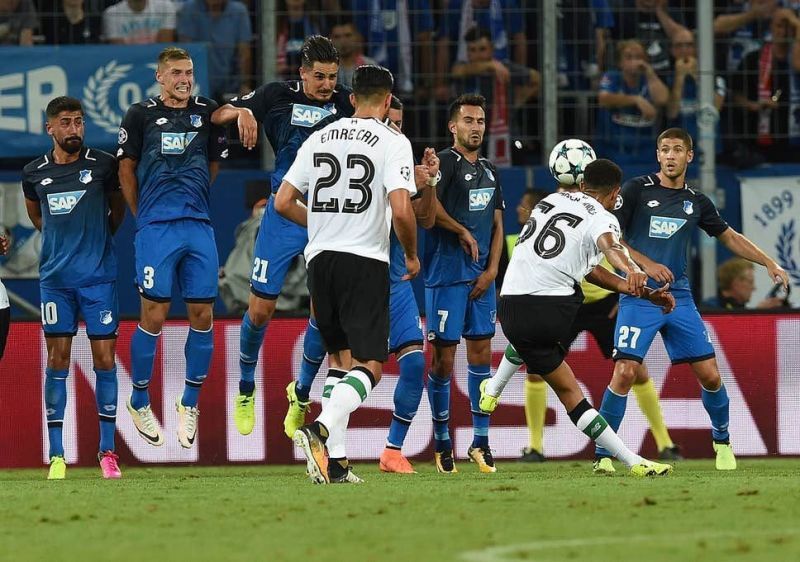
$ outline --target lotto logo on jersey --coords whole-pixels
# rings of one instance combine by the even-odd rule
[[[178,133],[170,132],[161,132],[161,150],[162,154],[183,154],[189,145],[198,134],[197,132]]]
[[[649,237],[653,238],[668,239],[670,238],[687,222],[686,219],[681,219],[668,217],[652,216],[650,222]]]
[[[47,198],[49,210],[51,215],[58,215],[69,214],[74,208],[86,192],[84,189],[79,191],[76,191],[48,194]]]
[[[473,189],[469,190],[469,211],[481,211],[486,209],[493,196],[495,189],[493,188],[482,188],[478,189]]]
[[[293,104],[291,124],[297,126],[308,127],[312,127],[326,117],[333,113],[323,108],[301,104]]]

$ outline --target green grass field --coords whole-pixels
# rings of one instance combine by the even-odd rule
[[[123,481],[103,481],[95,469],[68,469],[67,481],[47,482],[45,470],[0,471],[0,560],[95,560],[126,561],[195,560],[502,561],[533,560],[800,560],[800,460],[744,460],[735,473],[717,473],[710,461],[681,462],[669,478],[640,480],[619,471],[615,477],[592,476],[589,462],[549,462],[542,465],[500,464],[497,475],[480,475],[471,464],[460,462],[461,473],[446,477],[435,474],[431,465],[418,463],[419,474],[411,476],[380,475],[375,464],[356,464],[357,471],[367,482],[361,485],[313,486],[305,479],[302,466],[198,468],[125,468]]]

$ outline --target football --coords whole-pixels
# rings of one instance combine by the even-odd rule
[[[549,162],[549,168],[553,177],[562,185],[578,185],[583,179],[583,172],[586,166],[596,159],[595,152],[589,144],[579,139],[567,139],[557,144],[550,153]]]

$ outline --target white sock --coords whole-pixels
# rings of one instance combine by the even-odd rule
[[[646,460],[631,451],[607,423],[605,420],[593,407],[582,414],[577,423],[578,429],[594,440],[597,444],[606,449],[629,468],[634,465],[643,462]]]
[[[316,421],[322,423],[328,430],[331,435],[341,423],[344,433],[349,415],[361,405],[372,389],[372,378],[364,367],[355,367],[333,387],[330,397]]]
[[[512,377],[518,370],[523,362],[517,363],[512,362],[505,353],[495,373],[489,380],[484,390],[490,395],[499,398],[508,383]]]
[[[346,448],[346,432],[349,422],[349,415],[348,413],[340,423],[332,428],[329,427],[329,436],[326,442],[326,446],[328,450],[329,457],[332,459],[341,459],[347,457]]]

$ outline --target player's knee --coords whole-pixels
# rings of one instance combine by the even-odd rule
[[[451,373],[452,373],[454,361],[449,357],[443,357],[433,357],[431,365],[431,373],[435,376],[442,379],[449,379]]]
[[[719,389],[722,384],[722,380],[720,375],[716,370],[711,372],[697,373],[698,380],[704,389],[711,391],[715,391]]]
[[[467,362],[472,365],[487,364],[491,362],[491,349],[490,340],[476,340],[468,341],[467,346]]]
[[[626,389],[629,389],[633,384],[636,378],[638,364],[634,361],[626,360],[620,360],[615,365],[613,376],[614,381],[622,386]]]
[[[260,327],[268,323],[274,314],[277,301],[265,299],[251,295],[249,304],[248,313],[251,323],[256,326]]]
[[[199,306],[194,306],[189,308],[189,320],[191,327],[197,330],[207,331],[211,328],[213,320],[213,312],[212,305]]]
[[[69,369],[70,355],[69,350],[54,350],[48,355],[47,367],[51,369],[60,370]]]
[[[95,369],[106,371],[113,369],[115,365],[115,360],[114,353],[110,350],[105,350],[94,354],[93,358],[93,362]]]

